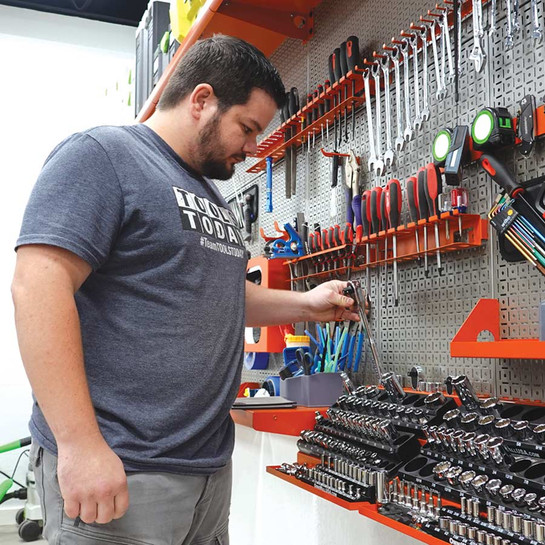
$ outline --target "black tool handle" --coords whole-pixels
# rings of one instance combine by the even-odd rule
[[[365,236],[369,236],[370,232],[370,204],[371,198],[370,200],[371,191],[367,190],[363,192],[361,199],[361,215],[363,230]]]
[[[289,113],[289,117],[291,117],[297,113],[298,109],[297,105],[298,97],[298,92],[297,88],[293,87],[292,87],[289,93],[288,101]]]
[[[504,164],[494,156],[487,154],[483,154],[479,159],[479,163],[484,170],[490,175],[492,179],[512,197],[513,197],[524,190],[516,181],[514,176]]]
[[[349,36],[346,41],[346,53],[348,68],[349,71],[353,71],[356,67],[361,65],[361,60],[359,46],[359,40],[357,36]]]
[[[347,50],[347,44],[348,43],[344,42],[341,44],[340,51],[340,58],[341,72],[343,76],[346,76],[348,72]]]
[[[336,187],[338,183],[338,176],[339,160],[339,156],[335,153],[332,158],[332,170],[331,187]]]
[[[329,57],[328,62],[328,68],[329,80],[326,81],[326,89],[329,81],[329,85],[330,85],[336,81],[335,69],[335,65],[336,61],[335,53],[331,53]]]
[[[376,187],[371,190],[370,210],[371,214],[371,223],[372,233],[378,233],[381,228],[381,215],[380,217],[381,209],[380,211],[382,190],[380,187]]]
[[[396,179],[393,179],[388,182],[386,189],[386,201],[387,215],[389,222],[391,228],[398,229],[400,222],[400,215],[402,207],[401,190],[400,182]]]
[[[380,217],[382,225],[382,229],[384,230],[388,229],[389,225],[389,219],[386,207],[386,195],[387,195],[386,191],[382,191],[380,201]]]
[[[419,219],[418,208],[417,178],[413,177],[409,177],[406,181],[405,190],[405,194],[409,210],[409,214],[412,222],[416,223]]]
[[[428,204],[428,196],[426,173],[426,169],[423,167],[418,170],[417,177],[417,203],[419,214],[420,219],[428,219],[430,215]]]
[[[334,81],[339,82],[341,78],[343,75],[342,71],[341,58],[341,48],[336,48],[334,51],[334,63],[333,65],[334,69],[335,77]]]

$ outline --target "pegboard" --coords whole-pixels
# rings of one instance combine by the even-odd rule
[[[430,275],[426,277],[422,266],[415,262],[398,264],[399,306],[393,307],[392,267],[371,269],[371,324],[385,371],[392,371],[404,377],[413,365],[422,366],[427,381],[443,381],[448,375],[467,374],[478,392],[509,397],[545,400],[544,378],[545,366],[542,360],[499,360],[475,358],[451,358],[449,354],[450,341],[480,298],[499,298],[501,305],[501,333],[503,338],[538,337],[538,304],[544,297],[545,279],[526,262],[508,263],[500,258],[495,232],[491,230],[489,241],[480,248],[442,254],[443,275],[438,275],[434,253],[429,253]],[[521,3],[521,30],[511,51],[505,51],[506,19],[505,2],[497,2],[497,32],[485,38],[486,65],[478,75],[468,57],[473,43],[473,20],[471,15],[463,20],[458,103],[454,96],[454,82],[447,84],[448,96],[440,101],[436,96],[436,78],[432,49],[428,44],[429,119],[396,157],[395,163],[380,176],[367,171],[369,148],[365,106],[357,110],[355,139],[341,145],[338,151],[346,153],[352,148],[362,159],[362,189],[385,185],[393,177],[403,182],[431,160],[431,143],[441,128],[471,123],[477,111],[486,106],[507,107],[513,116],[517,113],[519,100],[528,93],[534,93],[538,105],[544,101],[544,45],[535,46],[531,36],[530,0]],[[342,2],[324,0],[315,11],[315,37],[307,44],[287,39],[270,58],[280,72],[287,88],[297,87],[302,98],[328,78],[327,60],[331,52],[350,35],[359,36],[360,48],[368,52],[377,50],[435,6],[434,2],[419,0],[388,3],[354,0]],[[283,159],[273,169],[273,214],[265,214],[265,174],[237,173],[235,180],[238,191],[259,182],[261,196],[259,221],[254,225],[252,241],[248,246],[253,256],[261,254],[264,242],[259,239],[259,226],[272,235],[274,219],[281,223],[292,222],[298,212],[303,212],[310,225],[318,222],[323,227],[345,223],[345,197],[341,182],[333,192],[330,187],[331,163],[320,151],[320,147],[333,150],[333,129],[330,125],[330,140],[322,142],[319,134],[309,154],[306,147],[299,149],[297,156],[297,194],[289,200],[285,196]],[[465,169],[462,185],[469,191],[469,212],[485,217],[498,191],[497,187],[474,163]],[[522,182],[545,173],[545,145],[538,143],[532,156],[527,160],[515,152],[509,152],[509,164]],[[274,355],[267,371],[243,371],[243,380],[262,381],[281,366],[281,356]],[[355,383],[372,383],[378,381],[372,370],[371,353],[366,352]],[[395,88],[391,83],[392,139],[396,137]],[[414,86],[411,60],[410,69],[411,108],[414,112]],[[483,5],[483,18],[486,28],[490,15],[490,3]],[[228,200],[234,196],[234,188],[228,184],[222,190]],[[264,134],[272,132],[280,123],[277,115]],[[408,222],[408,213],[404,202],[401,221]],[[543,17],[542,0],[538,0],[539,16]],[[454,32],[451,28],[451,46],[454,53]],[[354,276],[365,283],[365,273]],[[332,214],[332,198],[337,210]],[[427,234],[433,241],[433,229]],[[419,62],[422,71],[422,57],[420,53]],[[387,144],[383,135],[382,148]]]

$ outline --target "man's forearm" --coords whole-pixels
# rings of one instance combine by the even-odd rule
[[[265,288],[257,285],[250,282],[246,282],[246,325],[251,327],[281,325],[298,322],[311,320],[311,312],[307,302],[307,297],[305,293],[286,290],[278,290]]]
[[[13,287],[13,298],[15,306],[15,318],[20,351],[25,368],[35,396],[46,419],[58,443],[69,443],[73,441],[92,439],[100,434],[90,396],[85,374],[79,318],[73,294],[69,289],[58,289],[58,286],[31,282],[20,284],[16,282]]]

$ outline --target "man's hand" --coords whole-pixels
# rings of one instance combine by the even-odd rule
[[[333,280],[320,285],[305,294],[307,298],[307,303],[311,312],[311,320],[324,322],[329,321],[348,320],[359,321],[359,316],[355,310],[355,303],[352,298],[342,295],[342,291],[348,286],[347,282]]]
[[[126,475],[121,460],[110,448],[100,435],[85,439],[58,445],[58,479],[61,492],[64,502],[64,509],[68,517],[75,518],[79,516],[82,521],[89,524],[94,522],[104,524],[122,517],[128,509],[129,499]]]

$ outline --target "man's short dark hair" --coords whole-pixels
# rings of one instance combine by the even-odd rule
[[[232,106],[245,104],[254,88],[259,88],[269,94],[279,108],[283,106],[285,99],[285,88],[276,69],[258,48],[242,40],[231,36],[218,35],[196,42],[179,61],[162,94],[157,106],[157,110],[167,110],[176,106],[193,91],[196,86],[202,83],[211,84],[218,99],[220,111],[224,111]]]

